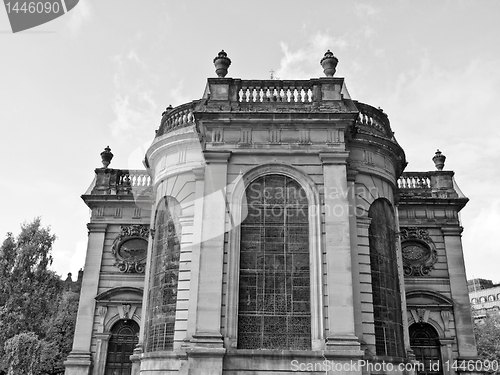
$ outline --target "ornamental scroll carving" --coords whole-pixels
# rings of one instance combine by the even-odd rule
[[[147,253],[149,230],[149,226],[137,224],[138,225],[122,225],[120,233],[112,245],[112,253],[116,260],[115,266],[123,273],[144,273],[146,261]]]
[[[402,245],[402,255],[404,272],[405,276],[425,276],[429,275],[434,266],[437,261],[437,251],[427,229],[423,229],[414,227],[402,228],[400,233]]]

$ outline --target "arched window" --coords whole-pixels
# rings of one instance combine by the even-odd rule
[[[120,320],[114,324],[111,330],[111,336],[109,341],[108,348],[105,371],[105,375],[130,375],[132,364],[129,358],[133,353],[133,351],[138,342],[139,325],[134,321],[129,319],[127,320]]]
[[[423,364],[424,368],[417,371],[418,375],[438,375],[442,374],[440,346],[436,330],[429,323],[416,323],[409,326],[410,344],[411,348],[413,351],[418,362]]]
[[[270,174],[259,178],[250,183],[246,191],[246,207],[242,207],[247,216],[241,226],[239,278],[238,331],[238,349],[311,349],[311,323],[308,203],[305,191],[296,181],[286,176],[275,174]]]
[[[164,198],[158,206],[155,222],[155,230],[150,270],[150,279],[149,296],[146,327],[146,352],[157,351],[173,350],[173,346],[175,322],[179,266],[180,250],[180,232],[179,217],[180,205],[173,198]]]
[[[494,301],[495,299],[496,298],[492,295],[489,295],[488,297],[488,301]]]
[[[401,303],[395,241],[395,226],[393,210],[389,203],[381,198],[372,203],[368,215],[371,219],[369,230],[370,263],[371,267],[373,302],[376,351],[376,355],[402,357],[404,353]]]
[[[476,298],[472,298],[471,300],[471,304],[476,304],[477,303],[477,299]]]

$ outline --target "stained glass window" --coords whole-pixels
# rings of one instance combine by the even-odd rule
[[[395,223],[392,208],[385,200],[380,199],[374,201],[369,210],[371,221],[369,229],[369,241],[374,317],[376,348],[376,355],[403,357],[403,331],[401,309],[401,302],[395,242]]]
[[[160,204],[157,211],[155,223],[155,231],[151,261],[150,274],[150,281],[146,337],[146,352],[157,351],[173,350],[173,345],[175,321],[180,251],[178,211],[180,205],[173,199],[164,199]]]
[[[272,174],[259,178],[249,185],[246,192],[246,206],[243,210],[247,215],[241,226],[238,322],[238,349],[311,349],[311,322],[308,205],[305,191],[296,181],[285,176]]]

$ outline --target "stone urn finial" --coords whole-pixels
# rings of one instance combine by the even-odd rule
[[[114,155],[111,152],[111,150],[108,145],[101,154],[102,163],[105,169],[106,168],[109,166],[109,165]]]
[[[338,60],[329,49],[324,55],[320,62],[324,70],[323,69],[324,73],[327,77],[333,77],[336,71],[336,67],[338,63]]]
[[[443,170],[445,159],[446,161],[446,156],[442,154],[440,150],[438,149],[435,154],[435,155],[432,159],[435,164],[437,170],[439,171]]]
[[[213,61],[216,69],[216,73],[218,77],[223,78],[227,75],[229,66],[231,65],[231,60],[227,57],[227,53],[223,50],[222,50],[217,54],[219,55],[215,57]]]

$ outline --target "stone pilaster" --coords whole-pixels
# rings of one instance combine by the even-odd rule
[[[328,324],[329,334],[327,338],[326,349],[349,356],[362,356],[359,341],[355,334],[355,323],[354,318],[351,247],[348,191],[346,165],[348,152],[321,153],[320,155],[323,165],[324,182],[325,238],[327,284],[328,312]]]
[[[64,364],[66,375],[86,375],[90,374],[91,365],[92,359],[90,351],[95,311],[95,296],[97,295],[104,242],[107,225],[106,223],[89,223],[87,226],[89,231],[87,253],[81,289],[77,320],[73,345],[73,349]]]
[[[195,168],[193,172],[195,180],[195,201],[193,224],[193,241],[191,251],[191,271],[190,292],[188,314],[187,334],[188,338],[192,337],[195,332],[196,327],[198,294],[199,276],[198,271],[200,267],[200,253],[202,237],[203,217],[203,210],[204,202],[203,198],[204,194],[204,180],[205,168]]]
[[[357,170],[347,169],[347,185],[348,191],[347,191],[349,203],[349,225],[350,233],[351,255],[351,262],[353,282],[353,301],[355,334],[358,339],[361,339],[363,334],[363,328],[362,324],[363,320],[362,315],[360,283],[360,270],[358,252],[358,233],[357,228],[356,207],[355,182],[358,172]]]
[[[108,346],[111,335],[110,333],[96,333],[95,336],[97,340],[96,351],[96,362],[93,369],[93,375],[104,375]]]
[[[196,375],[222,375],[222,358],[225,352],[222,337],[220,330],[221,322],[222,285],[223,267],[224,234],[225,228],[226,206],[227,163],[231,153],[225,152],[205,152],[205,158],[207,163],[205,167],[201,238],[200,254],[198,278],[198,285],[195,328],[191,341],[191,346],[188,350],[189,374]]]
[[[461,239],[461,235],[463,228],[459,226],[443,226],[441,229],[443,234],[447,258],[450,284],[451,296],[454,303],[454,310],[455,326],[459,355],[461,357],[476,357],[477,353],[475,343],[475,339],[472,327],[470,306],[463,254]]]
[[[442,369],[444,375],[455,375],[454,365],[452,367],[453,361],[452,347],[454,340],[453,338],[440,338],[439,340],[441,353],[442,363],[443,364]],[[450,365],[444,365],[448,363]]]

